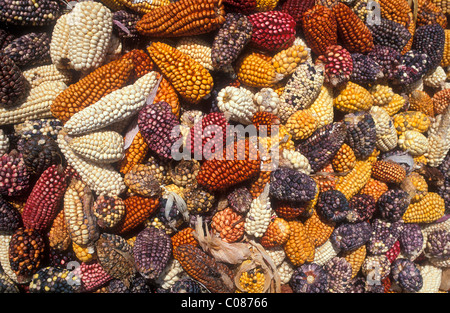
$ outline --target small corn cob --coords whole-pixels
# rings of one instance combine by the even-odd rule
[[[120,234],[124,234],[133,230],[137,228],[143,224],[157,209],[159,205],[159,199],[154,197],[152,198],[148,198],[138,195],[134,195],[124,199],[125,209],[125,214],[119,223],[114,229],[116,233]]]
[[[433,106],[434,110],[434,115],[439,115],[444,113],[449,105],[450,93],[446,88],[435,93],[432,97]]]
[[[0,21],[7,24],[21,26],[45,26],[54,23],[62,13],[62,8],[59,3],[48,0],[41,1],[37,3],[22,0],[18,2],[11,0],[2,0],[2,11],[0,15]]]
[[[252,87],[265,88],[263,87],[271,88],[285,76],[279,73],[278,74],[271,62],[271,58],[261,53],[253,51],[254,52],[249,52],[242,55],[237,59],[236,68],[236,73],[238,78],[241,83],[247,86]]]
[[[372,233],[368,242],[367,243],[367,250],[370,254],[374,255],[378,255],[387,253],[394,245],[398,239],[403,229],[403,221],[389,222],[383,219],[376,218],[371,222],[372,229]]]
[[[64,195],[64,216],[68,231],[72,242],[82,247],[93,248],[94,243],[98,238],[99,234],[94,214],[91,209],[91,206],[93,202],[93,197],[92,193],[86,185],[86,184],[79,180],[72,178],[68,187]]]
[[[429,145],[427,137],[418,131],[410,130],[411,131],[406,131],[401,134],[398,139],[398,145],[402,150],[407,151],[414,156],[420,156],[425,154],[429,149]]]
[[[36,65],[42,65],[51,61],[49,51],[50,38],[47,32],[30,32],[15,39],[3,49],[3,53],[9,57],[19,68],[24,69]]]
[[[270,184],[270,196],[281,201],[304,202],[313,200],[317,191],[317,185],[315,181],[307,175],[290,168],[279,168],[272,172]]]
[[[143,164],[138,164],[133,167],[125,174],[124,178],[124,182],[132,193],[138,194],[147,197],[156,197],[161,196],[162,192],[160,184],[158,180],[153,176],[151,167]]]
[[[318,55],[324,54],[328,46],[337,44],[338,33],[337,30],[337,21],[333,10],[321,5],[315,5],[305,12],[302,17],[302,27],[305,37],[305,39],[312,51]]]
[[[445,203],[442,197],[441,197],[436,193],[430,192],[423,197],[420,201],[410,204],[405,212],[402,217],[405,223],[431,223],[437,220],[444,215],[445,207]]]
[[[350,198],[349,203],[349,210],[346,217],[346,220],[351,223],[357,223],[369,220],[373,217],[377,209],[377,202],[372,196],[367,194],[359,193]]]
[[[296,110],[309,108],[318,96],[320,92],[325,78],[324,67],[322,64],[314,65],[308,62],[304,62],[298,66],[287,82],[280,98],[295,108]]]
[[[314,258],[313,263],[322,266],[324,265],[330,260],[339,254],[340,250],[332,244],[331,240],[329,238],[324,244],[320,246],[315,248]]]
[[[68,87],[65,83],[56,81],[57,82],[49,82],[43,83],[36,87],[31,89],[24,100],[19,104],[11,108],[0,108],[0,125],[16,124],[35,119],[50,118],[52,117],[51,106],[56,97]]]
[[[246,216],[245,221],[244,227],[246,234],[256,237],[256,238],[263,237],[271,221],[271,218],[274,213],[269,199],[269,185],[266,185],[263,192],[255,199],[253,199],[249,210]]]
[[[215,0],[209,0],[205,3],[198,0],[192,1],[181,0],[176,3],[172,3],[156,8],[145,14],[137,24],[136,28],[140,34],[153,37],[172,37],[197,35],[207,33],[218,29],[225,20],[225,12],[223,4],[219,1]]]
[[[136,272],[134,264],[133,249],[120,235],[103,233],[97,241],[96,246],[98,261],[102,267],[108,274],[114,278],[119,279],[127,286],[130,286],[132,277]]]
[[[10,152],[5,154],[0,157],[0,194],[3,195],[13,197],[22,195],[27,192],[30,186],[30,173],[27,168],[24,162],[23,155],[15,149]]]
[[[447,138],[446,133],[447,135],[450,125],[450,110],[448,107],[443,114],[436,116],[428,131],[429,151],[424,155],[427,159],[427,165],[432,167],[436,167],[440,165],[443,161],[446,155],[450,148],[450,142]]]
[[[343,45],[350,53],[360,53],[365,54],[371,51],[374,47],[372,34],[368,27],[360,20],[356,14],[352,11],[350,7],[342,3],[339,3],[332,8],[336,19],[338,35],[341,39]]]
[[[64,210],[61,210],[52,222],[48,235],[49,245],[51,248],[63,251],[67,250],[71,245],[71,240],[70,236],[65,220],[64,214]]]
[[[345,142],[351,147],[355,154],[356,158],[360,159],[364,159],[368,157],[374,150],[376,145],[376,129],[374,120],[369,112],[359,112],[357,113],[351,113],[344,116],[344,123],[346,128],[347,134]]]
[[[69,86],[65,91],[58,95],[51,105],[51,111],[53,116],[64,122],[70,119],[76,113],[100,100],[104,96],[116,90],[125,86],[133,73],[133,63],[131,59],[123,57],[116,61],[111,62],[99,67],[89,74],[82,78],[77,82]]]
[[[396,72],[401,63],[402,56],[398,51],[393,48],[385,46],[379,45],[375,45],[373,50],[368,54],[368,57],[380,65],[382,72],[384,81],[393,81],[395,78]],[[382,84],[383,87],[387,85]]]
[[[291,263],[295,266],[299,266],[307,262],[312,262],[314,259],[314,246],[308,236],[304,224],[299,221],[290,221],[289,224],[290,230],[290,234],[288,240],[284,246],[284,248],[287,257]]]
[[[373,164],[372,171],[372,177],[377,180],[388,183],[400,184],[406,176],[406,172],[404,168],[400,164],[393,162],[378,160]]]
[[[29,293],[72,293],[76,292],[78,288],[77,284],[71,282],[75,282],[80,278],[75,275],[71,276],[71,271],[67,269],[48,266],[50,267],[44,267],[38,270],[33,276],[30,282],[29,287]]]
[[[244,217],[237,213],[236,211],[229,207],[214,214],[211,221],[211,227],[214,233],[218,233],[221,238],[226,242],[232,243],[240,240],[244,234],[245,230],[244,226],[245,222]]]
[[[210,292],[217,293],[223,293],[232,292],[234,289],[234,285],[232,281],[234,275],[228,267],[222,263],[217,262],[216,260],[205,253],[201,249],[188,244],[183,244],[174,249],[174,258],[179,261],[184,270],[189,276],[203,284]]]
[[[379,216],[384,220],[392,223],[396,222],[400,220],[410,204],[409,194],[403,190],[391,189],[381,195],[377,202],[377,208]]]
[[[333,89],[326,86],[322,86],[319,94],[309,108],[309,109],[317,121],[317,128],[320,128],[332,123],[334,119],[334,112],[333,107],[334,109],[333,94]]]
[[[367,161],[357,160],[354,168],[346,175],[338,178],[336,185],[336,190],[341,191],[345,196],[348,200],[356,194],[366,185],[369,180],[371,176],[372,170],[372,166],[371,162]]]
[[[12,270],[16,276],[18,283],[26,283],[30,282],[34,273],[37,272],[44,258],[44,252],[46,245],[44,238],[39,232],[32,229],[27,229],[22,227],[18,229],[12,234],[9,245],[9,260]]]
[[[116,196],[100,196],[94,201],[92,209],[93,213],[96,218],[98,226],[104,229],[112,229],[118,224],[125,214],[125,206],[124,201],[120,198]]]
[[[239,279],[237,284],[238,292],[249,293],[262,293],[266,284],[266,278],[263,269],[259,267],[255,267],[243,272],[240,270],[236,278]],[[242,263],[242,267],[246,267],[252,261],[247,260]]]
[[[288,161],[289,162],[289,166],[298,171],[305,174],[309,175],[311,172],[311,167],[309,163],[308,159],[299,152],[292,149],[284,149],[281,156],[282,160]]]
[[[323,245],[328,240],[332,233],[336,223],[328,221],[318,214],[316,209],[314,210],[311,216],[305,221],[304,226],[305,226],[307,235],[314,247],[316,248]]]
[[[319,199],[316,206],[316,209],[319,215],[329,222],[334,223],[340,223],[346,221],[350,209],[349,207],[349,203],[347,199],[343,193],[337,190],[328,190],[320,193]]]
[[[294,43],[296,33],[295,29],[296,23],[292,16],[287,13],[284,13],[280,11],[265,11],[251,14],[248,17],[249,21],[252,25],[252,30],[250,44],[255,48],[273,52],[290,47]]]
[[[22,224],[22,217],[20,212],[10,203],[6,200],[0,197],[0,232],[4,232],[11,233],[17,230]]]
[[[261,245],[266,248],[270,248],[277,247],[284,245],[287,241],[289,237],[290,231],[289,225],[288,221],[284,220],[283,218],[275,217],[270,223],[265,233],[261,238]]]
[[[429,116],[430,117],[434,117],[435,113],[434,112],[434,106],[432,98],[425,91],[415,90],[409,96],[409,102],[410,106],[409,109],[415,111],[419,111]]]
[[[352,53],[353,69],[350,78],[350,82],[367,85],[368,84],[374,84],[378,82],[378,80],[384,77],[383,68],[380,64],[376,62],[374,58],[370,57],[369,55],[357,53]],[[397,71],[393,73],[399,73]]]
[[[356,163],[356,157],[354,152],[352,148],[348,145],[344,143],[333,158],[331,162],[332,165],[335,172],[346,172],[351,171],[354,167]]]
[[[337,95],[334,99],[334,107],[339,110],[346,113],[354,113],[358,111],[365,111],[370,109],[373,104],[373,98],[370,92],[365,88],[350,81],[341,87],[339,90]]]
[[[253,100],[253,93],[249,90],[242,87],[237,87],[229,86],[220,90],[216,98],[218,109],[222,112],[229,113],[229,119],[237,122],[244,125],[251,124],[253,115],[257,112],[257,108]]]
[[[126,189],[123,179],[119,172],[117,172],[113,166],[108,164],[100,165],[83,159],[77,156],[70,148],[66,140],[67,133],[65,131],[61,131],[58,135],[58,145],[62,153],[66,158],[69,165],[73,167],[83,181],[85,181],[88,187],[99,195],[105,194],[112,195],[117,195]]]
[[[191,189],[186,192],[185,196],[186,200],[187,210],[193,214],[199,214],[206,213],[212,210],[215,199],[214,193],[208,191],[201,187],[196,187]]]
[[[294,293],[325,293],[327,289],[328,283],[328,273],[324,270],[323,266],[315,262],[309,264],[304,264],[296,268],[289,283]]]
[[[2,69],[0,73],[1,83],[1,93],[0,91],[1,107],[3,108],[12,107],[22,102],[26,98],[29,88],[27,80],[23,74],[22,70],[18,67],[12,59],[6,55],[2,53],[0,56],[0,62]]]
[[[382,108],[387,111],[390,116],[392,117],[398,113],[401,109],[403,109],[406,103],[406,99],[402,96],[399,94],[395,93],[392,98],[392,100],[388,103],[389,104],[382,107]]]
[[[22,213],[23,223],[26,228],[35,229],[36,231],[43,232],[47,230],[58,213],[60,201],[63,197],[67,186],[65,173],[63,167],[60,165],[52,165],[43,172],[33,187],[32,191],[28,197]]]
[[[213,80],[212,77],[206,68],[189,56],[174,48],[161,42],[153,42],[147,49],[152,59],[162,72],[162,73],[180,95],[182,98],[191,103],[197,103],[211,92],[213,84]]]
[[[2,155],[8,152],[10,147],[10,141],[8,135],[2,130],[4,129],[0,129],[0,155]]]
[[[143,162],[147,153],[149,149],[148,145],[146,144],[141,132],[138,131],[129,147],[125,151],[125,155],[120,164],[120,170],[119,170],[122,174],[126,174],[132,167]]]
[[[325,63],[325,83],[327,83],[334,87],[342,84],[348,81],[350,78],[351,73],[353,69],[353,61],[350,54],[346,49],[339,45],[329,45],[324,54],[318,57],[318,62]]]
[[[108,274],[96,260],[90,263],[83,262],[80,264],[78,278],[82,287],[82,290],[86,292],[90,292],[95,290],[106,284],[114,278]]]
[[[385,106],[389,104],[389,102],[391,102],[394,95],[395,94],[393,90],[389,85],[385,84],[377,84],[372,87],[369,90],[372,96],[373,100],[373,105],[376,106]]]

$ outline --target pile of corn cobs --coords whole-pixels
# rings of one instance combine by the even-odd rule
[[[446,29],[449,7],[445,1],[417,0],[413,11],[406,0],[162,0],[152,1],[112,0],[71,2],[48,0],[0,0],[0,263],[1,292],[60,293],[221,293],[432,293],[450,291],[450,86],[447,81],[450,62],[450,29]],[[255,126],[256,132],[235,138],[229,127]],[[378,7],[380,15],[374,19],[372,7]]]

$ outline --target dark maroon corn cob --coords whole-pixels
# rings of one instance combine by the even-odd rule
[[[24,159],[25,164],[30,173],[34,174],[39,175],[50,166],[59,162],[63,159],[60,152],[59,148],[56,142],[53,138],[43,135],[38,134],[30,137],[29,139],[24,139],[24,142],[20,149]]]
[[[352,275],[352,267],[350,263],[346,259],[342,257],[334,257],[329,261],[325,264],[324,268],[328,276],[328,282],[327,293],[345,293],[347,289],[351,279]]]
[[[424,25],[417,28],[414,34],[413,41],[411,49],[416,51],[427,55],[429,63],[427,71],[433,71],[440,63],[442,59],[444,50],[445,42],[445,32],[443,28],[438,24],[431,24],[427,25]]]
[[[392,48],[400,53],[411,38],[411,34],[405,26],[389,19],[381,18],[380,23],[374,23],[366,26],[371,30],[374,43],[376,45],[384,46]]]
[[[27,170],[22,154],[15,150],[13,150],[9,153],[3,155],[0,159],[0,194],[7,196],[19,196],[24,194],[29,189],[30,177],[29,171]]]
[[[376,202],[374,198],[370,195],[366,194],[355,194],[349,201],[349,211],[346,217],[346,220],[351,223],[356,223],[370,220],[373,216],[376,210]]]
[[[320,193],[318,201],[316,207],[318,214],[327,220],[333,222],[337,223],[341,222],[346,221],[350,209],[348,201],[343,193],[337,190],[328,190]]]
[[[250,210],[252,200],[252,196],[249,190],[245,187],[239,187],[232,191],[227,195],[228,205],[239,213],[245,214],[246,213]]]
[[[344,123],[346,127],[347,133],[345,143],[351,147],[355,154],[356,158],[361,159],[367,158],[374,150],[376,146],[376,133],[375,122],[373,118],[369,112],[359,112],[355,113],[347,114],[344,118]]]
[[[1,107],[12,107],[21,103],[25,98],[29,89],[29,85],[27,81],[23,75],[21,70],[15,63],[11,58],[2,52],[0,55],[0,99]]]
[[[296,268],[293,273],[289,283],[294,293],[324,293],[327,291],[328,283],[328,275],[322,266],[315,263],[307,263],[309,264],[304,264]]]
[[[404,224],[402,220],[395,222],[388,222],[384,220],[376,218],[371,222],[372,231],[367,247],[368,252],[374,255],[385,254],[395,243],[398,239],[403,229]]]
[[[368,54],[368,57],[375,61],[380,66],[385,79],[392,80],[395,76],[398,67],[401,63],[402,56],[400,52],[389,46],[375,45],[374,49]]]
[[[18,283],[22,284],[30,282],[33,274],[38,271],[44,258],[44,255],[46,247],[44,238],[40,233],[35,230],[21,227],[13,233],[9,244],[9,259],[11,267],[17,277]]]
[[[369,240],[372,232],[372,228],[369,222],[362,222],[358,223],[342,223],[335,228],[332,233],[330,240],[335,247],[344,251],[347,251],[356,249],[367,243]]]
[[[4,29],[0,28],[0,50],[1,52],[4,48],[5,47],[16,38],[16,36]]]
[[[315,181],[307,175],[291,168],[280,168],[271,173],[271,179],[269,194],[274,198],[281,201],[304,202],[314,199],[316,192],[317,185]]]
[[[317,130],[308,138],[297,146],[296,150],[303,154],[309,161],[312,171],[315,172],[323,168],[330,163],[332,159],[343,144],[346,137],[346,129],[344,123],[340,122],[334,122],[336,123],[329,124]]]
[[[383,77],[383,72],[381,66],[374,60],[367,55],[358,53],[352,53],[353,67],[353,71],[350,77],[350,81],[351,81],[357,84],[368,84],[375,83],[379,79]]]
[[[64,169],[61,165],[52,165],[43,172],[34,186],[30,194],[24,207],[22,215],[25,228],[32,228],[40,232],[44,232],[50,227],[60,208],[61,200],[67,187],[67,181]]]
[[[171,150],[172,146],[179,137],[172,137],[171,131],[180,124],[178,119],[172,112],[170,105],[166,101],[161,101],[157,103],[147,105],[140,110],[138,117],[138,127],[145,141],[148,145],[149,149],[161,157],[171,159],[172,157]]]
[[[0,195],[0,231],[10,233],[15,231],[23,225],[21,215],[15,207],[2,197]]]
[[[255,12],[257,4],[256,0],[223,0],[223,2],[227,12],[234,12],[241,13],[247,15]]]
[[[137,236],[133,248],[133,253],[135,260],[135,266],[139,273],[145,278],[153,280],[157,279],[161,274],[172,256],[172,245],[171,240],[164,230],[158,229],[154,227],[148,227],[141,231]]]
[[[19,68],[23,69],[35,65],[41,65],[51,61],[50,54],[50,36],[45,32],[31,32],[17,38],[4,48],[3,52],[12,59]]]
[[[40,26],[49,25],[55,23],[58,18],[62,14],[63,2],[50,0],[42,0],[36,5],[37,2],[26,0],[0,0],[0,6],[2,9],[0,15],[0,22],[11,25],[24,26]]]
[[[399,258],[392,263],[391,268],[391,276],[394,282],[398,284],[402,289],[408,292],[417,292],[422,288],[423,284],[423,278],[417,265],[413,262],[407,259]]]
[[[387,221],[392,222],[399,221],[410,204],[409,195],[407,192],[400,189],[390,189],[381,195],[377,202],[377,210],[380,216]]]

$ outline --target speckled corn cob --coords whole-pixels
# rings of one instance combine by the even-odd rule
[[[135,193],[143,196],[150,197],[154,197],[161,196],[162,192],[160,184],[158,180],[153,176],[151,167],[143,164],[139,164],[134,166],[126,173],[124,178],[124,182],[132,193]]]
[[[304,62],[297,67],[287,82],[280,98],[295,108],[296,110],[309,108],[320,92],[325,78],[324,67],[322,64],[314,65],[308,62]]]
[[[270,223],[273,212],[269,198],[269,185],[266,185],[263,192],[255,199],[253,199],[251,205],[250,209],[247,214],[245,220],[244,228],[246,233],[251,236],[258,238],[263,236],[267,229]]]
[[[101,65],[105,58],[107,49],[109,48],[113,27],[112,11],[99,2],[90,2],[80,3],[75,5],[71,12],[66,15],[64,19],[58,19],[57,24],[61,24],[56,30],[55,38],[59,38],[52,41],[50,49],[57,49],[58,52],[66,52],[67,54],[58,55],[54,53],[52,56],[53,63],[59,66],[68,67],[80,71],[86,71],[91,70]],[[96,36],[89,35],[89,31],[96,33]],[[56,48],[54,46],[63,45]],[[62,61],[62,64],[57,61]]]
[[[126,189],[122,176],[110,164],[99,165],[93,162],[85,160],[77,156],[70,148],[66,140],[67,133],[65,131],[61,131],[58,135],[58,145],[67,160],[68,164],[70,164],[80,176],[83,181],[85,181],[89,188],[95,192],[98,195],[106,194],[111,195],[118,195]]]
[[[124,87],[130,78],[133,72],[133,64],[131,59],[127,58],[120,58],[119,60],[113,61],[94,70],[93,72],[82,78],[77,82],[69,86],[66,91],[57,96],[51,105],[51,109],[53,116],[65,122],[76,113],[100,100],[103,97],[120,88]]]
[[[4,0],[0,2],[3,9],[0,17],[0,21],[10,25],[27,26],[42,26],[52,24],[59,16],[62,12],[62,8],[61,4],[48,0],[40,1],[39,3],[31,1],[22,0],[20,1]]]
[[[19,283],[27,283],[31,281],[33,275],[39,268],[44,257],[44,252],[46,245],[43,236],[33,229],[20,228],[12,234],[9,246],[9,260],[12,270],[15,274]]]
[[[351,53],[353,64],[353,70],[350,76],[350,81],[357,84],[372,84],[377,83],[378,80],[384,76],[382,66],[376,62],[373,58],[369,57],[369,55],[357,53]]]
[[[149,13],[144,15],[141,20],[137,23],[136,28],[142,35],[156,37],[192,36],[210,32],[218,29],[225,20],[225,12],[223,4],[219,1],[215,0],[210,0],[203,2],[198,0],[192,1],[183,0],[172,3],[154,9]]]
[[[114,278],[119,279],[127,286],[129,286],[131,281],[132,276],[137,272],[134,266],[134,260],[132,247],[126,242],[124,238],[118,235],[102,233],[96,243],[96,249],[99,263],[108,274]]]
[[[93,201],[93,197],[92,193],[86,185],[86,184],[79,180],[72,178],[68,187],[64,195],[64,219],[72,242],[79,246],[92,249],[95,241],[98,238],[99,234],[95,218],[91,210],[91,205]]]
[[[71,244],[71,240],[64,216],[64,210],[60,210],[52,222],[48,234],[49,245],[51,248],[63,251],[67,250]]]
[[[63,197],[65,190],[67,186],[66,182],[66,178],[63,167],[60,165],[52,165],[43,172],[33,187],[32,191],[28,197],[22,213],[23,222],[25,227],[34,229],[37,231],[42,232],[47,231],[58,212],[60,201]]]
[[[301,222],[297,221],[289,221],[290,231],[290,235],[288,240],[284,246],[284,248],[287,257],[294,266],[299,266],[307,262],[312,262],[314,259],[314,247],[307,235],[306,228]]]
[[[351,147],[355,154],[358,159],[364,159],[368,157],[374,150],[376,145],[376,129],[374,120],[369,112],[359,112],[357,113],[351,113],[344,116],[344,122],[346,129],[347,134],[345,142]]]
[[[230,269],[222,263],[219,263],[200,249],[189,245],[179,245],[174,251],[174,258],[178,260],[187,274],[204,285],[210,292],[219,293],[225,293],[234,291],[234,286],[231,279],[233,279],[233,275]]]
[[[281,74],[277,73],[275,67],[271,63],[271,58],[261,53],[253,51],[242,55],[238,58],[236,66],[236,73],[238,78],[241,83],[250,87],[257,87],[261,88],[268,87],[272,87],[285,76]]]
[[[330,9],[321,5],[316,5],[305,12],[302,18],[302,28],[305,35],[305,39],[312,51],[318,55],[324,54],[328,46],[337,44],[337,39],[338,35],[336,18],[334,12]]]
[[[174,88],[175,88],[182,98],[191,103],[196,103],[209,94],[212,89],[213,83],[212,75],[199,63],[187,55],[176,49],[168,45],[161,42],[153,42],[147,49],[152,59],[156,64]]]
[[[351,279],[352,275],[352,267],[350,263],[346,259],[342,257],[335,257],[325,264],[324,269],[328,276],[328,283],[326,289],[328,293],[345,293],[347,289]]]
[[[155,72],[150,72],[137,80],[135,83],[114,91],[100,99],[100,100],[76,113],[67,121],[64,127],[69,135],[78,135],[103,128],[119,121],[123,120],[137,112],[145,105],[147,96],[151,93],[152,89],[156,87],[157,83]]]
[[[1,156],[0,159],[0,183],[0,194],[6,196],[13,197],[20,196],[27,192],[30,186],[30,173],[27,168],[24,162],[23,155],[15,149],[10,152]]]
[[[124,234],[133,230],[142,225],[146,219],[148,219],[157,209],[159,205],[159,199],[155,197],[149,198],[144,197],[139,195],[134,195],[124,199],[125,209],[125,214],[119,223],[114,229],[116,233],[120,234]]]
[[[427,131],[431,125],[431,121],[429,117],[423,113],[418,111],[407,111],[398,113],[393,116],[393,122],[398,134],[399,135],[408,130],[412,130],[417,131],[423,133]]]
[[[332,8],[336,19],[338,33],[344,47],[351,53],[369,53],[374,47],[372,34],[369,29],[358,17],[351,9],[350,7],[342,3],[339,3]]]
[[[343,112],[350,113],[354,113],[358,111],[362,111],[369,110],[373,104],[373,98],[369,91],[363,87],[350,81],[344,85],[338,91],[337,95],[334,99],[334,107],[339,110]]]
[[[345,176],[339,177],[336,183],[336,190],[340,191],[345,195],[348,200],[357,193],[365,186],[369,179],[371,175],[372,168],[372,164],[368,161],[357,160],[354,168]]]
[[[15,39],[3,48],[3,53],[12,59],[16,65],[22,69],[24,69],[34,65],[41,65],[50,62],[49,45],[51,40],[47,32],[29,32]]]
[[[445,204],[443,199],[438,194],[433,192],[429,192],[426,196],[419,201],[415,203],[411,203],[406,211],[402,217],[405,223],[431,223],[443,216],[445,209]]]
[[[220,111],[225,113],[229,113],[229,119],[237,122],[244,125],[247,125],[251,123],[253,115],[257,112],[257,108],[253,100],[253,93],[249,90],[242,87],[237,87],[229,86],[220,90],[216,98],[217,100],[217,105]]]
[[[52,114],[50,110],[52,103],[57,96],[67,88],[66,84],[62,82],[47,82],[41,84],[35,88],[32,88],[26,98],[18,105],[11,109],[0,108],[0,125],[15,124],[24,122],[28,120],[46,118],[51,118]]]

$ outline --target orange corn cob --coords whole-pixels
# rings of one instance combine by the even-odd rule
[[[285,252],[287,257],[294,266],[299,266],[307,262],[312,262],[314,259],[314,247],[307,235],[306,228],[300,221],[294,220],[289,222],[290,229],[290,233],[289,238],[284,247]]]
[[[124,202],[126,210],[125,215],[119,224],[114,230],[119,234],[123,234],[133,230],[145,222],[156,210],[159,206],[159,198],[150,198],[134,195],[125,199]]]

